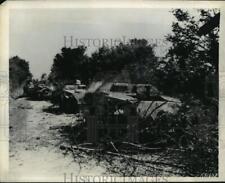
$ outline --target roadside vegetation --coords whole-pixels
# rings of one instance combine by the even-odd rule
[[[32,74],[31,74],[29,69],[29,65],[28,61],[24,60],[17,56],[10,58],[9,63],[9,77],[10,95],[11,97],[16,98],[22,95],[23,95],[23,87],[26,85],[27,81],[31,79],[32,78]]]

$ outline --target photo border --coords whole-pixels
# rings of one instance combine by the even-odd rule
[[[0,181],[64,181],[64,175],[59,175],[59,177],[32,177],[34,176],[21,177],[17,175],[13,176],[8,176],[9,166],[9,109],[8,111],[9,105],[8,101],[9,99],[9,52],[9,18],[11,9],[40,9],[38,8],[47,9],[59,9],[94,8],[162,8],[204,8],[220,8],[221,15],[220,19],[219,46],[219,124],[219,158],[219,177],[169,177],[164,180],[167,181],[207,181],[225,181],[225,162],[225,151],[225,61],[225,20],[225,2],[221,1],[149,1],[109,1],[93,1],[89,0],[81,1],[65,1],[57,0],[53,1],[6,1],[0,5],[0,82],[0,93],[2,96],[0,99],[0,161]],[[135,179],[118,177],[114,180],[125,182],[133,180],[140,181],[146,180],[145,177],[140,177]],[[147,180],[158,180],[154,177],[146,179]],[[28,176],[29,172],[27,172]]]

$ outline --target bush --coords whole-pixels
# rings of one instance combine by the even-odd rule
[[[211,175],[213,176],[218,175],[218,114],[217,107],[203,104],[200,100],[190,98],[185,101],[180,109],[177,114],[162,113],[158,116],[154,123],[158,124],[158,133],[160,133],[160,140],[167,143],[165,145],[180,149],[181,156],[180,163],[185,164],[185,171],[192,175],[199,176]]]
[[[142,122],[140,128],[140,139],[141,143],[146,143],[153,147],[163,147],[173,149],[179,149],[176,152],[175,162],[184,165],[186,173],[187,171],[187,175],[198,176],[213,176],[218,175],[218,112],[216,107],[212,105],[208,105],[204,104],[199,100],[193,98],[189,98],[185,101],[184,101],[178,112],[175,114],[163,112],[160,112],[155,120],[149,119]]]

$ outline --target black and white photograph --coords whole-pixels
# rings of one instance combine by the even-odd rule
[[[219,56],[221,13],[221,8],[175,8],[90,8],[13,8],[9,10],[9,57],[8,61],[9,103],[9,175],[15,180],[29,180],[29,177],[51,177],[61,177],[60,181],[69,182],[83,181],[88,182],[91,178],[95,177],[97,181],[115,181],[113,177],[134,177],[129,181],[135,181],[135,177],[154,177],[158,179],[142,179],[146,181],[168,181],[168,177],[219,177]]]

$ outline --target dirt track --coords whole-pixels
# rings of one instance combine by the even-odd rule
[[[24,98],[10,101],[10,171],[11,169],[10,175],[17,178],[17,181],[20,176],[22,181],[25,178],[42,176],[41,177],[47,176],[50,178],[56,177],[61,177],[63,182],[64,173],[76,175],[106,175],[106,169],[102,166],[97,166],[94,160],[82,165],[82,169],[80,166],[74,159],[70,153],[65,154],[60,148],[60,144],[65,144],[66,141],[62,135],[58,131],[61,126],[69,125],[76,122],[74,115],[66,114],[56,114],[43,112],[43,109],[49,107],[51,103],[44,101],[30,101]]]

